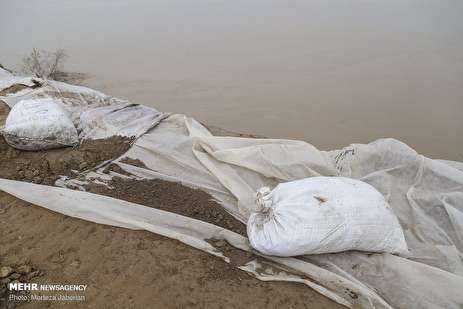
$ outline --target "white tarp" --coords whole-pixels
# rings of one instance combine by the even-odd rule
[[[463,295],[460,291],[463,286],[463,172],[453,166],[462,166],[457,162],[433,160],[422,156],[406,145],[394,139],[382,139],[366,145],[356,144],[340,150],[324,152],[304,142],[296,141],[226,137],[214,137],[199,123],[182,115],[173,115],[138,139],[132,148],[123,157],[129,157],[143,161],[148,168],[134,166],[115,160],[120,167],[138,177],[149,178],[160,178],[180,182],[209,192],[234,216],[244,223],[254,205],[253,197],[254,191],[265,185],[273,187],[279,182],[321,175],[336,175],[359,179],[372,185],[385,196],[400,221],[411,253],[408,259],[389,254],[370,254],[358,252],[304,256],[290,261],[300,263],[301,271],[318,285],[337,295],[324,294],[335,299],[340,297],[352,307],[359,305],[364,308],[387,308],[386,303],[395,308],[461,308],[463,304]],[[99,171],[87,174],[88,181],[99,176],[104,180],[108,176]],[[327,273],[343,280],[341,286],[332,286],[333,278],[327,277]],[[350,294],[346,288],[346,281],[350,284],[349,289],[355,288],[355,294]],[[68,184],[79,184],[72,179]],[[281,277],[269,276],[275,280]]]
[[[0,68],[0,91],[4,89],[8,88],[16,84],[24,85],[30,87],[34,86],[33,78],[31,77],[23,77],[17,76],[4,69]]]
[[[245,237],[223,228],[198,220],[172,213],[104,196],[79,191],[10,180],[0,179],[0,190],[4,191],[30,203],[70,216],[98,223],[133,229],[142,229],[178,240],[191,246],[222,258],[227,262],[231,261],[206,240],[212,239],[225,240],[235,247],[245,251],[253,252]],[[263,264],[267,261],[253,260],[239,268],[264,281],[289,281],[303,283],[333,300],[350,308],[391,308],[370,289],[358,282],[353,282],[315,265],[293,258],[266,257],[272,264]],[[304,274],[311,274],[320,279],[326,284],[321,285],[312,279],[304,278]],[[337,291],[342,290],[344,295],[338,295]],[[288,271],[294,271],[300,275],[288,273]]]
[[[8,71],[0,67],[0,77],[2,81],[11,78],[12,74]]]
[[[79,133],[79,139],[96,139],[107,138],[116,135],[130,137],[138,137],[156,125],[163,119],[168,116],[168,114],[160,112],[150,107],[131,103],[127,101],[111,97],[102,93],[86,87],[70,85],[62,82],[44,80],[37,78],[15,76],[3,70],[0,76],[0,91],[8,88],[14,85],[22,85],[27,87],[17,92],[0,95],[0,100],[4,101],[7,105],[11,108],[19,102],[23,100],[31,100],[45,98],[53,98],[60,102],[63,108],[66,109]]]
[[[303,141],[225,137],[214,137],[199,123],[182,115],[173,115],[140,137],[129,151],[123,156],[141,160],[147,168],[137,167],[115,160],[119,166],[137,177],[172,180],[209,192],[235,217],[245,223],[254,206],[254,191],[263,186],[273,187],[281,182],[322,175],[351,177],[369,183],[384,195],[400,221],[412,256],[408,259],[389,254],[372,254],[357,252],[304,256],[296,258],[266,257],[292,273],[280,272],[264,272],[257,261],[239,267],[263,280],[280,280],[302,282],[334,300],[351,308],[459,308],[463,307],[463,192],[463,171],[461,163],[435,160],[423,157],[401,142],[391,139],[383,139],[366,145],[356,144],[340,150],[324,152]],[[220,256],[219,252],[204,240],[211,238],[225,239],[232,245],[243,250],[250,250],[246,239],[234,233],[207,223],[166,212],[84,192],[0,179],[0,189],[34,204],[68,215],[100,223],[136,229],[144,229],[182,241],[192,246]],[[22,97],[44,97],[50,92],[64,92],[69,110],[73,108],[79,120],[84,109],[127,103],[98,93],[90,89],[52,82],[36,89],[27,89],[16,96],[0,97],[11,106]],[[85,181],[103,181],[109,177],[97,169],[88,173]],[[78,185],[83,179],[64,181],[64,185]],[[157,123],[166,115],[158,113]]]

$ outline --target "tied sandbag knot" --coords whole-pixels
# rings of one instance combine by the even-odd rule
[[[273,199],[271,193],[271,189],[268,187],[261,187],[256,193],[255,198],[255,202],[258,207],[257,212],[267,213],[273,205]]]

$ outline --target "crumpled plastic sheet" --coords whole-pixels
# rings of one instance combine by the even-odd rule
[[[176,182],[208,192],[231,214],[245,223],[249,214],[255,208],[254,192],[263,185],[273,187],[280,182],[321,175],[335,175],[355,178],[369,183],[385,196],[397,216],[404,231],[412,255],[408,259],[389,254],[373,254],[362,252],[350,252],[305,256],[290,259],[291,269],[313,280],[311,287],[338,302],[352,308],[461,308],[463,304],[463,268],[462,264],[463,234],[463,171],[461,162],[433,160],[418,154],[402,142],[392,139],[383,139],[367,144],[354,144],[339,150],[329,151],[320,151],[308,143],[296,141],[226,137],[214,137],[201,124],[183,115],[172,115],[152,130],[140,137],[129,151],[113,162],[137,178],[159,178]],[[62,186],[76,186],[86,181],[107,181],[112,176],[102,173],[102,168],[84,175],[84,179],[63,181]],[[126,157],[141,160],[147,167],[143,168],[121,162]],[[266,280],[294,280],[290,277],[266,275]],[[286,265],[288,260],[280,258],[279,265]],[[334,281],[342,284],[333,286]]]
[[[236,248],[261,255],[250,247],[247,238],[226,229],[202,221],[165,211],[112,198],[81,191],[35,184],[4,179],[0,179],[0,189],[22,200],[68,216],[98,223],[137,230],[145,230],[177,240],[230,262],[227,257],[206,240],[214,239],[218,240],[223,239]],[[303,283],[333,300],[350,308],[359,307],[368,308],[376,306],[380,308],[390,308],[385,302],[376,296],[374,292],[362,285],[354,283],[313,264],[294,258],[282,258],[265,256],[265,259],[273,263],[268,268],[260,261],[254,260],[238,268],[251,274],[260,280],[269,281],[286,281]],[[321,285],[304,275],[310,273],[326,280],[326,286]],[[336,293],[341,290],[349,297],[342,297]]]
[[[176,182],[208,192],[233,216],[245,223],[250,213],[255,209],[254,192],[262,186],[273,187],[281,182],[322,175],[351,177],[367,182],[383,194],[396,214],[403,229],[412,256],[408,259],[389,254],[373,254],[362,252],[349,252],[286,258],[264,257],[280,268],[278,272],[266,272],[258,260],[239,267],[262,280],[277,280],[301,282],[339,303],[352,308],[463,308],[463,253],[463,164],[459,162],[429,159],[416,153],[413,149],[395,139],[383,139],[367,144],[354,144],[339,150],[320,151],[308,143],[300,141],[227,137],[214,137],[198,122],[183,115],[173,115],[165,119],[166,115],[159,113],[159,124],[140,137],[128,152],[113,162],[137,178],[159,178]],[[223,239],[241,250],[252,251],[245,237],[214,225],[175,214],[80,191],[0,179],[0,189],[33,204],[71,216],[99,223],[135,229],[143,229],[176,239],[227,260],[220,251],[205,240],[212,238]],[[66,92],[75,94],[63,101],[80,116],[82,110],[127,103],[84,87],[73,86],[62,83],[52,82],[39,88],[22,91],[17,95],[0,98],[11,106],[23,97],[47,96],[49,92]],[[102,173],[103,166],[87,172],[77,179],[61,180],[59,185],[78,187],[87,182],[106,183],[114,173],[109,175]],[[120,162],[125,157],[141,160],[147,167],[143,168]],[[115,132],[102,125],[102,131]]]
[[[69,116],[78,130],[80,139],[101,139],[113,136],[138,137],[156,125],[169,114],[160,112],[153,108],[133,103],[106,95],[100,92],[86,87],[71,85],[66,83],[55,81],[29,77],[17,77],[0,68],[0,91],[16,84],[23,85],[28,87],[17,92],[0,96],[0,100],[4,101],[10,108],[20,101],[26,99],[52,98],[68,112]]]

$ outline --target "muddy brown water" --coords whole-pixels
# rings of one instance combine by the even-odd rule
[[[188,114],[206,123],[235,131],[281,138],[303,139],[323,149],[333,149],[357,142],[368,142],[381,137],[392,137],[402,140],[421,153],[432,157],[463,160],[463,18],[463,2],[458,0],[440,1],[425,0],[387,1],[252,1],[202,0],[198,1],[98,0],[65,1],[49,0],[34,1],[16,0],[1,0],[0,5],[0,63],[17,69],[20,57],[34,47],[47,49],[64,48],[69,51],[68,70],[91,73],[88,85],[113,95],[156,107],[161,110]]]

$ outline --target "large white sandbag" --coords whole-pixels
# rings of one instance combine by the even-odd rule
[[[75,145],[78,141],[78,136],[77,131],[72,122],[69,118],[66,111],[61,107],[60,103],[53,99],[47,98],[45,99],[37,99],[23,100],[14,105],[7,118],[2,133],[6,141],[13,147],[24,150],[38,150],[62,147]]]
[[[382,194],[370,185],[362,181],[341,177],[314,177],[280,184],[272,191],[268,188],[263,188],[258,191],[256,201],[260,209],[249,217],[247,231],[250,243],[254,248],[264,254],[278,256],[293,256],[311,254],[331,253],[352,250],[375,252],[387,252],[407,256],[408,250],[400,224]]]

